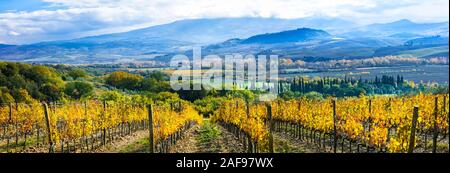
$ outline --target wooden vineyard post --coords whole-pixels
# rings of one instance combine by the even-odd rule
[[[447,96],[444,96],[444,101],[443,110],[445,114],[446,111],[447,102],[446,104]],[[450,152],[450,128],[448,128],[448,133],[447,131],[448,139],[449,139],[448,142],[449,154]],[[450,110],[449,113],[447,115],[447,122],[449,126],[450,124]]]
[[[107,128],[103,127],[102,132],[102,144],[105,145],[106,145],[106,129]],[[106,114],[106,104],[107,104],[105,100],[103,103],[103,123],[105,122]]]
[[[301,141],[302,139],[302,135],[301,130],[302,126],[301,126],[300,122],[297,122],[299,127],[298,126],[297,134],[298,132],[298,137]],[[298,113],[302,112],[301,111],[301,100],[299,100],[298,103]]]
[[[369,102],[369,115],[368,130],[368,135],[369,139],[371,138],[370,131],[371,133],[372,119],[372,99],[370,99]],[[367,147],[367,154],[370,150],[370,145],[368,142]]]
[[[49,147],[49,153],[53,153],[54,151],[54,145],[53,143],[51,131],[51,127],[50,123],[48,107],[47,103],[44,102],[43,104],[45,117],[45,120],[47,128],[47,132]]]
[[[153,108],[152,104],[149,104],[148,107],[148,116],[149,132],[149,148],[150,153],[154,153],[154,141],[153,124]]]
[[[11,123],[12,119],[13,109],[12,103],[9,103],[9,118],[8,122]]]
[[[270,104],[271,103],[267,103],[266,107],[267,107],[268,118],[269,122],[269,151],[270,153],[274,153],[273,142],[273,133],[272,135],[273,127],[272,112],[272,108]]]
[[[12,123],[12,119],[13,109],[12,103],[9,103],[9,117],[8,122],[6,127],[6,131],[8,131],[8,128],[11,123]],[[8,154],[9,153],[9,149],[10,135],[8,135],[7,140],[7,144],[6,148]]]
[[[336,121],[336,100],[334,99],[332,100],[333,108],[333,130],[334,134],[333,132],[334,137],[333,146],[333,152],[336,153],[337,151],[336,152],[337,148],[337,136]]]
[[[388,128],[387,131],[387,137],[386,142],[389,143],[390,142],[391,128]],[[392,110],[392,98],[389,98],[388,103],[388,111],[391,112]]]
[[[253,149],[252,143],[251,141],[251,137],[249,133],[248,138],[248,152],[251,153],[252,153]],[[246,101],[246,114],[247,118],[250,118],[250,106],[248,101]]]
[[[84,119],[83,124],[82,135],[84,139],[84,142],[87,148],[86,147],[87,151],[89,149],[88,146],[88,140],[86,136],[86,132],[85,131],[87,122],[88,110],[88,101],[85,101],[84,104]],[[82,146],[81,147],[81,152],[83,152],[83,149],[84,147],[81,141]]]
[[[434,122],[433,135],[433,144],[432,153],[436,153],[437,147],[438,130],[437,120],[438,114],[438,97],[436,97],[435,100],[434,118]]]
[[[413,153],[414,148],[415,144],[415,134],[417,121],[419,114],[419,110],[417,106],[415,106],[413,111],[412,124],[410,138],[409,146],[408,151],[408,153]]]

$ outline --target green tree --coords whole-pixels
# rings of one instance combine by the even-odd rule
[[[93,93],[94,88],[92,84],[86,82],[76,81],[74,82],[67,83],[64,91],[66,95],[70,96],[71,98],[76,99],[86,98],[92,95]]]
[[[166,92],[162,92],[158,94],[156,98],[156,101],[159,101],[163,103],[167,102],[171,102],[178,101],[180,100],[179,95],[176,93]]]
[[[38,65],[33,65],[21,63],[4,62],[0,62],[0,87],[6,87],[7,92],[3,91],[3,93],[9,93],[13,97],[16,102],[20,102],[25,101],[24,96],[29,96],[31,95],[34,99],[50,101],[56,101],[63,98],[62,88],[65,86],[59,74],[55,72],[55,69],[49,67]]]
[[[27,103],[32,101],[33,99],[29,94],[27,90],[23,89],[13,89],[12,92],[12,96],[14,97],[14,101],[18,103],[24,102]]]
[[[177,92],[181,99],[193,102],[196,100],[201,99],[207,96],[208,94],[208,90],[205,89],[202,84],[200,90],[192,90],[194,89],[186,90],[182,90],[184,89],[177,91]],[[193,84],[191,82],[191,88],[193,88]]]
[[[250,102],[252,102],[255,98],[255,96],[253,92],[248,90],[234,90],[228,93],[228,97],[237,98],[241,98]]]
[[[197,111],[201,114],[208,117],[209,116],[216,110],[217,110],[226,99],[227,98],[221,97],[217,97],[207,96],[207,97],[195,101],[194,104]]]
[[[166,81],[162,81],[157,79],[159,78],[155,78],[149,77],[151,78],[146,78],[141,80],[140,85],[141,90],[146,91],[158,93],[161,92],[168,91],[170,90],[170,86],[168,82]]]
[[[68,76],[72,77],[75,80],[82,78],[86,78],[88,76],[86,72],[82,69],[79,68],[75,68],[68,72]]]
[[[124,89],[135,90],[139,88],[140,84],[140,82],[143,78],[142,76],[128,73],[127,72],[117,71],[119,72],[114,72],[109,75],[106,80],[106,83],[110,85],[120,89]]]
[[[45,95],[44,98],[45,101],[57,101],[62,99],[63,97],[63,88],[54,84],[49,83],[45,83],[41,88],[40,91]]]
[[[9,91],[5,88],[0,88],[0,104],[11,103],[13,103],[15,101],[13,97],[10,93],[8,93]]]
[[[125,96],[121,93],[117,91],[107,91],[105,92],[101,94],[100,93],[99,99],[103,101],[118,101],[124,98]]]
[[[311,92],[309,92],[304,95],[304,97],[310,100],[319,100],[323,99],[323,95],[317,92],[313,91]]]

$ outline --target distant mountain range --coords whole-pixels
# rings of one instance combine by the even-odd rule
[[[296,60],[301,60],[310,62],[317,61],[345,59],[355,59],[390,55],[424,57],[424,58],[433,57],[448,57],[448,37],[437,36],[420,38],[409,40],[405,42],[393,43],[384,39],[379,39],[366,37],[362,38],[344,38],[333,36],[325,31],[307,28],[301,28],[294,30],[286,31],[275,33],[257,35],[246,39],[231,39],[222,43],[214,44],[205,47],[201,50],[204,55],[211,54],[216,54],[222,56],[233,53],[239,53],[244,55],[251,54],[273,54],[278,55],[282,58],[290,58]],[[166,62],[170,60],[176,53],[161,56],[156,58],[156,60]],[[191,57],[192,51],[180,52]]]
[[[285,31],[304,27],[311,28],[318,28],[332,33],[347,29],[352,27],[356,27],[356,24],[345,20],[333,18],[311,18],[291,19],[263,18],[227,18],[205,19],[197,19],[177,21],[172,23],[136,30],[124,33],[106,35],[106,37],[128,37],[138,35],[143,38],[154,37],[158,37],[186,42],[205,44],[219,43],[229,39],[236,38],[244,39],[255,35]]]
[[[402,36],[413,36],[418,35],[425,36],[440,35],[448,37],[449,29],[449,22],[433,23],[415,23],[411,21],[405,19],[389,23],[379,24],[373,24],[352,29],[352,31],[342,34],[343,36],[352,37],[384,37],[395,36],[399,34]]]
[[[293,42],[301,42],[318,39],[322,39],[326,38],[331,37],[331,35],[325,31],[307,28],[302,28],[294,30],[280,32],[276,33],[268,33],[266,34],[253,36],[242,41],[243,44],[253,44],[257,43],[262,44],[286,43]]]
[[[330,18],[308,18],[288,20],[284,19],[262,18],[221,18],[217,19],[205,19],[185,20],[123,33],[103,35],[64,41],[56,41],[25,45],[0,45],[0,60],[46,63],[62,63],[77,64],[126,62],[135,60],[142,61],[150,60],[168,62],[173,54],[182,53],[189,55],[189,51],[192,46],[204,46],[204,53],[220,55],[234,53],[254,54],[271,53],[286,57],[316,61],[328,59],[359,58],[386,55],[404,55],[399,52],[420,49],[429,49],[435,47],[434,54],[419,54],[428,57],[436,55],[448,57],[448,22],[421,24],[406,20],[402,20],[390,23],[360,26],[348,21]]]
[[[0,44],[0,48],[10,47],[11,45]]]

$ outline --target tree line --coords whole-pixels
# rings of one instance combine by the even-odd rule
[[[376,76],[373,80],[359,78],[359,79],[343,77],[345,78],[330,78],[330,77],[310,79],[305,77],[298,77],[288,80],[281,81],[279,84],[279,94],[287,96],[291,96],[306,94],[312,92],[327,96],[343,97],[350,96],[358,96],[362,94],[368,95],[381,94],[398,94],[398,95],[415,93],[419,92],[423,92],[444,93],[448,92],[448,87],[435,84],[428,84],[420,83],[417,85],[412,81],[407,81],[401,75],[394,76],[384,75],[380,77]]]

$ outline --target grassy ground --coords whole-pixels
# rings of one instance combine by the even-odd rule
[[[24,150],[25,139],[19,139],[16,145],[15,138],[11,138],[8,146],[6,140],[3,140],[0,144],[0,153],[6,153],[9,148],[9,152],[20,152]],[[36,146],[36,138],[34,137],[30,137],[32,138],[28,138],[26,142],[26,146],[25,149],[32,147],[32,148]],[[41,139],[40,137],[39,141],[42,142]]]
[[[149,138],[143,138],[131,144],[127,145],[123,148],[118,151],[120,153],[148,153],[150,151],[149,146]]]
[[[213,145],[216,140],[218,140],[222,132],[217,125],[212,123],[208,120],[206,120],[199,130],[199,134],[196,137],[199,144],[200,145],[208,147],[211,147],[211,150],[215,150],[216,145]]]

